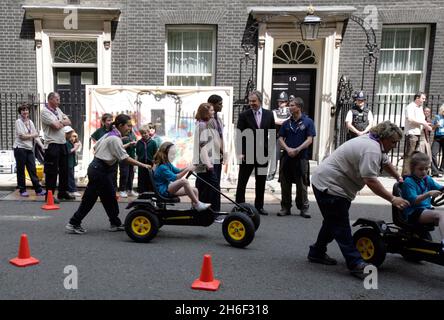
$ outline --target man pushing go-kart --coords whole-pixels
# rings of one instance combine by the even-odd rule
[[[368,265],[362,258],[354,244],[351,231],[349,216],[349,208],[357,193],[366,185],[377,195],[388,201],[401,210],[409,206],[409,202],[400,197],[396,197],[386,190],[377,178],[384,170],[401,183],[403,180],[387,157],[387,153],[397,145],[402,137],[402,132],[399,127],[389,121],[385,121],[372,128],[370,133],[345,142],[320,164],[312,176],[312,185],[315,197],[324,219],[316,241],[310,248],[308,256],[308,261],[329,265],[334,265],[338,262],[326,254],[328,244],[334,240],[337,242],[346,261],[347,267],[353,275],[360,277],[364,276],[364,269]]]

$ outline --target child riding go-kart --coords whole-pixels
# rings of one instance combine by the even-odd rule
[[[226,216],[222,225],[222,232],[227,242],[233,246],[241,248],[248,246],[254,239],[255,232],[258,228],[260,224],[260,217],[255,207],[246,203],[238,204],[192,172],[188,173],[187,178],[192,175],[201,180],[235,205],[232,212],[214,212],[211,208],[198,212],[195,208],[187,209],[175,209],[170,207],[180,202],[180,197],[163,197],[156,188],[152,170],[148,170],[150,183],[153,191],[140,194],[138,198],[132,202],[128,204],[127,209],[134,208],[128,214],[125,220],[125,231],[131,239],[137,242],[148,242],[156,236],[159,230],[163,225],[210,226],[218,216]]]
[[[386,223],[386,221],[367,218],[360,218],[352,225],[362,227],[356,231],[353,236],[354,242],[363,259],[367,262],[379,267],[384,261],[387,253],[397,253],[402,255],[406,260],[415,261],[427,261],[444,266],[443,242],[433,242],[430,232],[434,230],[434,224],[412,224],[407,222],[404,217],[402,211],[392,205],[392,213],[393,223]],[[433,199],[431,204],[435,207],[444,205],[444,194]],[[401,196],[401,184],[396,183],[393,188],[393,195],[397,197]]]

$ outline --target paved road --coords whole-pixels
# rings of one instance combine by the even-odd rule
[[[304,219],[298,216],[280,217],[273,215],[264,217],[254,240],[247,249],[237,249],[228,245],[222,236],[221,225],[215,224],[207,228],[164,226],[154,240],[148,244],[138,244],[131,241],[124,232],[112,233],[106,231],[108,224],[103,208],[99,203],[86,219],[84,225],[89,231],[83,236],[65,234],[64,226],[70,216],[77,207],[79,203],[63,203],[60,211],[42,211],[39,202],[0,201],[0,299],[179,299],[196,300],[204,299],[390,299],[444,299],[444,276],[442,267],[427,263],[414,264],[404,261],[400,256],[389,255],[379,273],[378,290],[366,290],[361,281],[350,276],[346,270],[344,261],[335,242],[329,247],[329,254],[341,262],[336,266],[326,266],[308,263],[306,257],[308,246],[315,240],[321,221],[317,205],[311,202],[312,219]],[[207,253],[212,254],[215,277],[223,282],[218,292],[195,291],[190,289],[191,283],[199,276],[203,257]],[[362,216],[374,216],[389,219],[390,207],[373,197],[360,197],[360,201],[352,205],[352,219]],[[42,261],[39,265],[21,269],[8,264],[8,260],[16,256],[21,233],[28,233],[32,255]],[[64,289],[64,267],[75,264],[79,273],[78,290],[68,290]],[[267,206],[268,211],[278,212],[279,206],[275,204]],[[121,215],[128,213],[121,204]],[[224,205],[226,211],[232,207]],[[188,203],[180,205],[188,208]]]

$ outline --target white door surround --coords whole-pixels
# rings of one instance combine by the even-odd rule
[[[36,68],[37,66],[37,90],[42,101],[45,101],[45,95],[54,90],[54,85],[53,68],[58,67],[81,68],[90,67],[97,68],[97,80],[99,85],[111,85],[111,21],[117,21],[121,13],[120,9],[110,8],[83,7],[67,6],[21,6],[25,11],[25,18],[34,20],[35,34]],[[97,44],[97,63],[93,64],[77,63],[54,63],[54,59],[53,44],[55,40],[90,41],[95,41]],[[67,20],[72,19],[73,17],[77,18],[76,23],[72,25],[67,24]]]
[[[322,20],[318,40],[304,42],[301,37],[301,32],[298,25],[304,18],[307,12],[307,7],[254,7],[248,8],[249,13],[259,22],[258,35],[257,76],[256,82],[258,90],[262,91],[264,98],[264,107],[269,108],[272,89],[272,76],[273,68],[312,68],[316,69],[315,115],[314,120],[317,131],[317,136],[314,140],[313,153],[313,159],[320,161],[333,150],[334,132],[334,119],[331,115],[331,110],[335,107],[338,79],[339,59],[340,47],[344,30],[344,22],[357,9],[350,6],[330,6],[328,7],[315,7],[315,15],[320,16]],[[299,41],[310,47],[316,57],[316,64],[273,64],[273,57],[275,50],[282,44],[289,41]]]

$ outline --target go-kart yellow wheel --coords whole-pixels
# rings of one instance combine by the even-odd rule
[[[354,243],[361,256],[365,262],[370,263],[378,267],[382,264],[385,259],[386,253],[386,248],[384,243],[380,235],[371,228],[364,228],[356,231],[353,237]]]
[[[255,229],[255,231],[257,231],[260,225],[260,216],[257,210],[253,205],[246,203],[241,203],[239,204],[241,208],[236,207],[238,206],[233,207],[232,211],[230,212],[242,212],[246,214],[250,217],[254,225]]]
[[[125,230],[129,237],[133,240],[137,242],[148,242],[154,238],[157,234],[159,227],[159,220],[156,215],[148,211],[141,209],[137,209],[130,212],[127,216],[125,220]]]
[[[235,247],[241,248],[245,247],[251,243],[254,238],[255,232],[255,228],[253,223],[250,217],[243,213],[239,212],[235,212],[230,214],[225,218],[222,226],[223,234],[225,238],[228,243]]]

